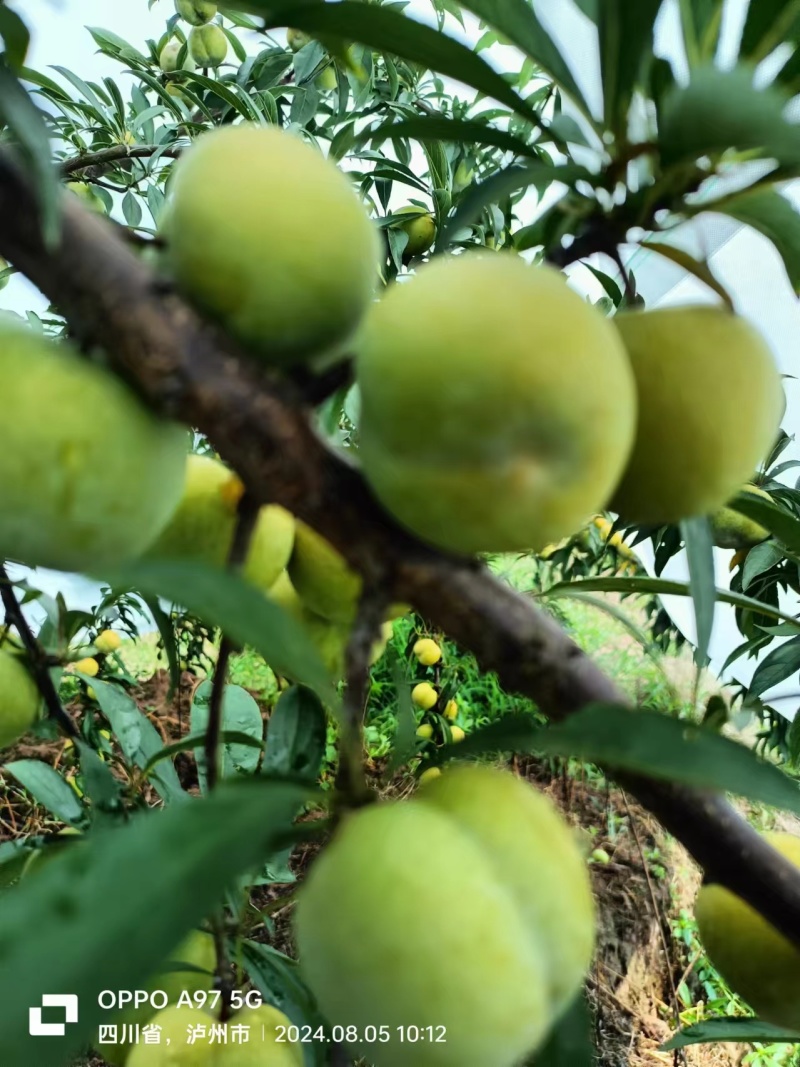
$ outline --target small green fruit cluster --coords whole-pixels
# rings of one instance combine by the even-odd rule
[[[381,502],[407,529],[439,548],[465,554],[539,550],[577,532],[591,515],[611,507],[628,523],[664,524],[714,512],[732,497],[766,453],[777,433],[784,396],[775,362],[764,340],[748,323],[722,307],[691,307],[621,313],[611,321],[570,289],[563,276],[546,266],[531,266],[512,254],[469,253],[433,261],[407,283],[393,285],[369,313],[357,337],[357,376],[361,395],[360,456],[364,473]]]
[[[594,937],[594,910],[586,865],[570,829],[544,796],[510,773],[477,766],[463,766],[431,777],[411,800],[371,804],[346,816],[299,891],[295,922],[302,972],[329,1023],[353,1025],[363,1037],[354,1051],[376,1067],[514,1067],[536,1051],[580,989],[591,960]],[[446,1028],[447,1042],[412,1045],[398,1041],[369,1043],[376,1027],[388,1027],[393,1034],[407,1026]],[[421,902],[437,898],[445,884],[457,887],[447,908],[417,937]]]
[[[205,133],[176,164],[164,225],[168,261],[179,287],[202,311],[216,319],[258,358],[284,366],[310,361],[318,364],[340,357],[372,298],[378,275],[379,242],[377,232],[348,178],[331,162],[299,138],[274,127],[236,125]]]

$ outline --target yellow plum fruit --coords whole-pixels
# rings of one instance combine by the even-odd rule
[[[735,992],[745,999],[760,1018],[777,1026],[800,1032],[800,951],[752,908],[733,893],[717,884],[706,884],[700,890],[695,905],[695,913],[702,942],[711,960]],[[800,867],[800,838],[787,833],[773,832],[764,835],[770,844],[795,866]]]
[[[33,725],[39,717],[41,704],[41,700],[37,686],[20,658],[13,653],[0,649],[0,750],[17,742]]]
[[[217,14],[217,4],[208,0],[175,0],[175,10],[182,19],[193,26],[200,26],[209,22]]]
[[[180,502],[170,521],[148,553],[151,557],[174,558],[199,561],[218,566],[225,565],[234,535],[237,507],[243,486],[236,474],[214,457],[191,454],[186,461],[184,489]],[[286,510],[276,505],[267,505],[261,509],[251,541],[243,573],[250,582],[265,591],[273,585],[288,562],[294,541],[294,519]]]
[[[422,740],[430,740],[433,736],[433,726],[429,723],[423,723],[416,729],[416,737]]]
[[[179,286],[198,307],[221,322],[250,351],[271,364],[288,365],[313,359],[323,361],[339,356],[370,302],[376,285],[380,243],[375,228],[348,177],[310,145],[277,127],[227,126],[202,135],[176,165],[164,227],[168,258]]]
[[[711,523],[713,539],[716,546],[725,549],[734,549],[738,551],[751,547],[767,539],[771,535],[766,528],[730,507],[723,507],[711,516]],[[742,489],[771,501],[770,494],[749,482]]]
[[[73,663],[73,669],[77,672],[84,674],[90,677],[96,677],[99,672],[99,662],[93,657],[88,657]]]
[[[370,1026],[446,1028],[446,1042],[359,1044],[356,1051],[375,1067],[515,1067],[541,1046],[553,1024],[579,992],[591,960],[594,938],[594,912],[587,867],[571,831],[548,800],[514,775],[487,767],[462,766],[432,779],[411,800],[375,803],[346,816],[299,891],[295,923],[302,972],[329,1023],[354,1025],[364,1038]],[[447,884],[458,886],[445,912],[418,937],[420,902],[435,898]]]
[[[178,1011],[196,1024],[203,1021],[202,1013],[195,1008],[177,1008],[177,1002],[185,992],[191,997],[193,993],[209,992],[213,989],[216,954],[213,937],[209,934],[195,930],[190,933],[164,963],[170,966],[189,965],[190,969],[160,969],[143,987],[149,991],[160,990],[167,995],[169,1007],[157,1012],[149,1003],[109,1014],[103,1021],[121,1026],[143,1026],[151,1021],[156,1022],[163,1016],[170,1020],[170,1028]],[[173,1060],[135,1060],[133,1056],[142,1054],[140,1050],[147,1048],[158,1050],[158,1046],[132,1045],[129,1041],[116,1044],[102,1044],[99,1048],[104,1059],[116,1067],[138,1063],[172,1067]],[[176,1059],[174,1066],[186,1067],[202,1061]],[[169,1034],[177,1034],[177,1030],[171,1028]]]
[[[303,1045],[298,1042],[289,1042],[285,1031],[291,1024],[289,1019],[277,1009],[264,1003],[258,1007],[244,1009],[232,1017],[228,1025],[248,1027],[249,1039],[245,1044],[236,1044],[229,1039],[228,1043],[220,1047],[214,1067],[304,1067]]]
[[[317,532],[299,520],[296,525],[296,536],[288,571],[295,589],[302,600],[313,612],[331,621],[344,623],[354,620],[362,586],[362,578],[351,569],[337,550]]]
[[[450,726],[451,742],[454,743],[458,743],[464,740],[466,734],[462,727],[455,725]]]
[[[79,355],[68,343],[55,343],[30,329],[3,322],[0,326],[0,395],[3,399],[3,447],[0,459],[0,558],[64,570],[85,571],[123,562],[139,556],[160,533],[178,502],[188,440],[186,429],[156,417],[118,377]]]
[[[411,698],[413,703],[424,710],[430,710],[436,703],[438,699],[438,693],[430,683],[422,682],[414,686],[411,692]]]
[[[99,653],[108,654],[116,651],[121,647],[122,639],[120,635],[115,631],[106,629],[101,632],[94,641],[94,644]]]
[[[415,642],[413,649],[413,653],[422,666],[430,666],[435,664],[441,660],[442,653],[440,648],[436,642],[429,638],[421,638]]]
[[[639,400],[638,428],[629,464],[610,504],[627,523],[664,524],[713,512],[726,504],[751,474],[771,446],[778,431],[784,400],[779,372],[767,343],[748,321],[720,307],[703,305],[625,312],[613,320],[626,347],[636,380]]]
[[[403,252],[404,260],[422,255],[430,249],[434,243],[436,232],[434,217],[423,209],[413,205],[409,205],[398,210],[396,214],[410,216],[409,220],[402,223],[400,227],[408,236],[408,240]]]
[[[220,1050],[226,1046],[210,1042],[208,1031],[202,1036],[195,1029],[201,1026],[210,1027],[217,1020],[198,1009],[183,1005],[167,1007],[156,1013],[147,1025],[158,1029],[158,1043],[146,1042],[143,1035],[133,1047],[125,1062],[125,1067],[218,1067]],[[192,1034],[196,1034],[195,1039],[191,1040]]]
[[[223,30],[214,23],[193,28],[190,32],[188,40],[189,49],[192,60],[201,68],[216,68],[224,62],[228,52],[228,40]]]
[[[439,548],[464,553],[536,550],[573,532],[593,513],[603,508],[627,464],[634,435],[636,406],[634,379],[622,343],[611,322],[569,288],[563,276],[547,266],[530,266],[513,254],[469,254],[432,261],[407,283],[393,285],[369,313],[357,342],[357,376],[361,391],[360,457],[366,478],[385,507],[407,528]]]

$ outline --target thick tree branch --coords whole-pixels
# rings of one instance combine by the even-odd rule
[[[203,431],[242,478],[256,501],[279,503],[327,536],[369,583],[378,581],[388,599],[406,602],[478,657],[484,669],[495,670],[506,688],[529,695],[553,719],[562,719],[591,702],[627,703],[622,693],[554,622],[513,591],[494,580],[479,563],[437,553],[407,534],[383,512],[354,468],[325,448],[316,435],[296,392],[238,353],[233,344],[193,312],[177,295],[165,291],[108,224],[76,203],[65,204],[62,241],[53,251],[43,247],[29,184],[6,154],[0,155],[0,253],[26,274],[66,316],[75,335],[86,343],[103,346],[117,371],[125,376],[155,407]],[[710,879],[730,887],[800,947],[800,872],[781,857],[719,796],[660,781],[618,774],[618,779],[684,843]]]
[[[177,158],[182,150],[178,147],[165,147],[161,145],[131,145],[119,144],[93,152],[87,152],[61,162],[60,167],[61,173],[66,176],[94,168],[101,170],[113,164],[127,159],[144,158],[151,157],[157,153],[168,158]]]

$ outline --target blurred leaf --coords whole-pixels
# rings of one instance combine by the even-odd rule
[[[653,53],[654,24],[663,0],[639,0],[633,5],[624,0],[605,0],[600,6],[598,23],[602,82],[603,87],[605,126],[616,133],[619,139],[627,136],[628,114],[633,94]]]
[[[266,29],[289,26],[316,35],[326,35],[355,41],[381,51],[385,51],[453,78],[504,104],[523,116],[531,117],[531,110],[502,77],[470,48],[451,38],[390,8],[348,0],[332,3],[315,0],[299,0],[276,9],[274,0],[236,0],[236,7],[263,15]],[[525,7],[521,0],[511,0],[515,4]]]
[[[742,491],[727,506],[756,521],[767,529],[795,555],[800,555],[800,520],[787,512],[782,508],[760,496]]]
[[[53,814],[58,820],[73,826],[80,826],[86,823],[87,810],[74,791],[61,775],[48,764],[34,758],[4,763],[3,770],[13,776],[31,795],[40,804]]]
[[[716,600],[714,557],[712,535],[710,524],[706,517],[685,520],[680,523],[681,534],[685,542],[690,575],[690,587],[696,620],[697,642],[695,658],[698,665],[703,666],[707,662],[709,646],[713,629]]]
[[[692,0],[692,3],[683,3],[679,4],[685,46],[690,66],[695,67],[703,62],[712,60],[715,54],[722,24],[724,0]]]
[[[48,247],[52,247],[58,239],[60,231],[60,215],[59,208],[61,191],[55,168],[52,164],[50,139],[43,115],[9,69],[4,59],[0,56],[0,123],[6,125],[14,140],[18,142],[22,157],[22,163],[29,177],[37,198],[43,238]]]
[[[780,45],[796,38],[800,25],[800,14],[795,0],[751,0],[744,26],[740,48],[740,56],[757,62],[764,58]]]
[[[252,585],[234,573],[202,564],[180,560],[136,561],[109,575],[99,577],[117,589],[133,589],[152,596],[160,596],[181,605],[210,625],[218,627],[237,644],[250,646],[262,655],[271,668],[281,675],[295,678],[315,689],[331,707],[336,705],[336,693],[318,653],[301,624]]]
[[[387,138],[402,137],[422,141],[440,141],[458,143],[491,145],[518,155],[538,158],[539,151],[522,140],[505,131],[482,122],[452,119],[432,116],[425,116],[382,124],[359,135],[355,142],[371,141],[375,143]]]
[[[181,675],[180,658],[175,636],[175,630],[169,615],[161,608],[157,596],[143,596],[143,600],[151,614],[158,630],[167,658],[170,680],[170,699],[180,684]]]
[[[800,670],[800,637],[794,637],[777,647],[764,658],[758,665],[748,688],[749,696],[760,696],[773,687]]]
[[[800,814],[800,787],[773,764],[761,759],[748,747],[705,729],[654,711],[593,703],[561,723],[545,727],[536,726],[529,715],[510,714],[468,736],[456,746],[447,746],[438,753],[439,758],[470,758],[478,754],[500,752],[535,753],[571,757],[598,764],[606,768],[733,794]]]
[[[626,594],[642,594],[691,596],[691,591],[688,583],[644,576],[628,578],[600,578],[578,579],[567,582],[561,582],[538,594],[541,599],[568,596],[576,592],[610,592]],[[717,600],[743,609],[757,612],[790,624],[796,631],[800,631],[800,620],[756,599],[718,587],[715,592]]]
[[[724,199],[718,206],[707,204],[703,211],[716,211],[730,216],[757,230],[770,240],[782,258],[792,287],[796,293],[800,293],[800,215],[791,201],[774,189],[758,189]]]
[[[790,123],[784,117],[787,95],[773,87],[756,89],[753,84],[753,71],[745,66],[731,70],[703,67],[694,71],[688,86],[678,86],[664,98],[659,143],[663,164],[667,166],[708,156],[719,156],[734,149],[758,152],[762,157],[775,159],[782,165],[793,167],[800,163],[800,127]]]
[[[163,739],[151,722],[139,709],[135,702],[121,686],[84,675],[79,675],[94,689],[100,708],[111,727],[127,760],[133,765],[143,770],[153,756],[163,748]],[[186,799],[186,795],[182,788],[174,767],[171,763],[163,763],[153,775],[153,786],[165,802]]]
[[[800,1034],[792,1032],[754,1018],[737,1017],[710,1019],[683,1029],[660,1047],[660,1051],[671,1051],[698,1044],[723,1042],[742,1043],[750,1044],[755,1042],[780,1043],[784,1042],[794,1044],[800,1042]]]
[[[103,989],[138,989],[193,927],[210,913],[237,876],[261,863],[291,832],[291,819],[308,794],[295,784],[255,779],[225,784],[212,796],[166,810],[144,813],[110,834],[91,835],[80,849],[68,849],[4,899],[0,919],[0,944],[4,961],[0,981],[4,1018],[0,1039],[0,1063],[34,1064],[38,1067],[60,1067],[77,1055],[108,1015],[97,1001]],[[68,992],[80,998],[79,1018],[61,1039],[32,1038],[28,1032],[28,1008],[41,1003],[42,993]]]
[[[703,282],[719,295],[730,310],[734,310],[732,299],[726,288],[715,277],[706,262],[699,261],[684,250],[658,241],[641,241],[641,247],[657,253],[673,262]]]
[[[457,233],[477,221],[485,207],[533,184],[541,193],[554,182],[573,183],[582,178],[592,179],[590,172],[575,164],[566,164],[559,166],[542,163],[533,163],[526,165],[514,166],[498,171],[484,181],[471,186],[454,214],[443,229],[437,244],[437,250],[444,249],[454,240]]]
[[[595,1054],[592,1036],[592,1017],[583,992],[581,992],[570,1007],[559,1019],[552,1030],[544,1048],[536,1054],[531,1062],[530,1067],[592,1067],[595,1063]]]
[[[85,785],[86,796],[91,801],[94,817],[101,813],[121,814],[121,784],[115,777],[110,768],[86,742],[78,741],[77,746],[79,751],[81,771]]]
[[[291,775],[314,782],[318,777],[326,746],[327,718],[324,707],[314,692],[302,686],[293,686],[281,695],[268,720],[265,751],[262,772],[268,774]]]
[[[220,763],[220,777],[225,778],[241,774],[251,774],[256,771],[260,758],[264,727],[260,709],[254,698],[244,689],[239,686],[229,684],[224,686],[221,714],[221,727],[223,732],[234,732],[244,734],[256,742],[255,746],[223,742]],[[194,692],[190,714],[190,727],[193,734],[204,735],[208,725],[210,701],[213,688],[213,681],[209,679],[202,682]],[[204,753],[201,749],[196,752],[198,776],[201,789],[205,790],[207,773]]]
[[[0,8],[0,36],[3,40],[5,60],[10,68],[18,74],[25,61],[30,41],[30,34],[27,27],[18,14],[4,4]]]

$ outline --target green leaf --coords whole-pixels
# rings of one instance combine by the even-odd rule
[[[298,965],[295,961],[268,945],[245,939],[242,943],[243,964],[256,989],[260,991],[266,1003],[272,1004],[285,1014],[294,1025],[318,1027],[324,1026],[324,1022],[310,993],[300,978]],[[329,1064],[328,1048],[323,1041],[306,1044],[306,1052],[311,1054],[314,1067]]]
[[[591,173],[574,163],[557,166],[544,163],[533,163],[528,165],[511,167],[498,171],[487,179],[470,187],[453,216],[448,221],[437,242],[437,250],[444,249],[454,240],[457,233],[473,224],[480,216],[484,208],[534,184],[541,193],[554,182],[572,183],[583,178],[591,180]]]
[[[727,506],[756,521],[767,529],[792,552],[796,555],[800,555],[800,520],[774,503],[754,494],[742,491]]]
[[[559,583],[538,594],[539,598],[561,597],[568,596],[575,592],[608,592],[628,594],[643,594],[691,596],[691,591],[688,583],[641,576],[632,578],[599,578],[581,579]],[[717,600],[745,610],[754,611],[782,621],[790,625],[794,631],[800,631],[800,620],[756,599],[718,587],[715,592]]]
[[[237,774],[253,774],[258,766],[264,729],[261,712],[255,700],[245,689],[235,685],[226,685],[223,692],[222,709],[222,730],[239,732],[253,739],[258,745],[252,746],[226,743],[222,745],[220,773],[221,777],[231,777]],[[213,687],[212,680],[206,680],[195,690],[190,713],[190,725],[193,734],[205,734],[209,719],[209,704]],[[204,753],[199,750],[196,756],[199,782],[202,790],[206,785],[206,767]]]
[[[800,637],[794,637],[770,652],[759,664],[754,674],[747,692],[753,696],[759,696],[800,670]]]
[[[101,759],[97,753],[84,742],[78,740],[77,747],[79,752],[81,771],[85,785],[85,792],[92,805],[95,819],[99,813],[118,815],[122,814],[121,803],[121,786],[108,765]]]
[[[270,716],[267,727],[266,742],[262,771],[267,774],[291,775],[312,781],[317,780],[325,751],[327,731],[327,716],[323,705],[314,692],[302,686],[293,686],[281,695]]]
[[[203,747],[205,743],[205,734],[193,734],[163,747],[160,751],[152,756],[143,770],[144,775],[149,774],[150,770],[162,761],[184,751],[193,751]],[[265,746],[263,742],[241,732],[225,730],[221,732],[220,739],[223,744],[250,747],[263,752]]]
[[[0,1063],[34,1064],[38,1067],[59,1067],[77,1054],[108,1015],[97,1001],[103,989],[138,989],[186,935],[214,909],[237,876],[258,866],[289,835],[293,814],[309,794],[296,784],[254,779],[221,786],[214,796],[160,811],[144,813],[112,833],[89,836],[79,849],[69,849],[4,898],[0,918],[0,950],[3,960],[0,982],[4,1021],[0,1037]],[[79,1022],[67,1027],[65,1038],[44,1040],[28,1035],[28,1010],[52,991],[79,996]]]
[[[774,765],[761,759],[750,749],[716,733],[654,711],[594,704],[585,708],[562,723],[546,727],[537,726],[529,715],[511,714],[471,734],[456,746],[447,746],[438,755],[460,759],[491,752],[526,752],[571,757],[598,764],[606,768],[685,784],[698,788],[731,793],[800,814],[800,790],[796,783]]]
[[[800,163],[800,127],[787,121],[784,114],[788,98],[786,94],[773,87],[756,89],[753,84],[753,71],[746,67],[724,70],[704,66],[694,71],[688,85],[675,88],[664,97],[659,143],[663,163],[668,166],[708,156],[717,157],[731,150],[756,151],[765,158],[773,158],[783,165],[791,167]]]
[[[743,566],[741,582],[743,591],[747,590],[754,580],[760,575],[769,570],[784,558],[785,554],[784,550],[772,540],[755,546],[748,552]]]
[[[716,598],[714,559],[712,535],[708,518],[702,517],[682,521],[680,525],[681,533],[686,546],[690,576],[690,587],[694,608],[697,634],[696,662],[701,666],[706,663],[713,628]]]
[[[30,41],[30,34],[27,27],[18,14],[3,4],[0,8],[0,35],[3,39],[5,59],[8,65],[18,74],[25,61]]]
[[[482,122],[425,116],[386,123],[360,134],[355,143],[361,143],[366,141],[379,142],[387,138],[402,137],[422,141],[439,141],[469,144],[484,144],[494,146],[517,155],[538,158],[540,150],[504,130],[488,125]]]
[[[276,8],[272,0],[236,0],[235,7],[263,15],[266,29],[291,26],[309,33],[356,41],[375,49],[388,52],[462,82],[491,98],[496,99],[524,117],[531,118],[533,112],[500,75],[469,47],[389,8],[350,0],[334,3],[307,0]],[[511,1],[525,8],[521,0]]]
[[[167,657],[170,679],[170,699],[179,686],[181,677],[180,656],[175,636],[175,630],[169,615],[161,607],[156,596],[144,596],[143,600],[151,614],[158,630]]]
[[[87,810],[63,777],[47,763],[33,759],[25,759],[4,764],[3,770],[13,776],[33,797],[37,802],[45,807],[59,820],[73,826],[83,826],[87,818]]]
[[[592,1039],[592,1018],[584,995],[582,991],[571,1006],[560,1018],[553,1029],[545,1046],[532,1060],[530,1067],[592,1067],[595,1062],[594,1045]]]
[[[740,45],[740,55],[755,62],[765,58],[778,46],[796,38],[800,27],[800,4],[795,0],[756,0],[750,3]]]
[[[599,31],[601,70],[603,88],[605,125],[620,138],[627,136],[628,114],[633,95],[653,54],[653,38],[655,21],[663,0],[639,0],[633,5],[624,0],[605,0],[600,6],[598,27]]]
[[[7,125],[12,136],[18,143],[21,151],[23,164],[30,177],[36,195],[44,241],[51,248],[56,242],[60,232],[60,200],[61,190],[57,177],[56,170],[52,164],[50,139],[43,115],[9,69],[5,61],[0,56],[0,123]]]
[[[536,63],[581,109],[588,117],[591,111],[573,75],[569,66],[532,7],[526,0],[462,0],[462,6],[510,40]]]
[[[725,287],[716,279],[707,263],[696,259],[690,254],[679,248],[662,242],[650,241],[642,241],[641,246],[670,260],[703,282],[719,295],[730,310],[734,310],[732,298]]]
[[[760,232],[770,240],[782,258],[791,285],[796,293],[800,293],[800,215],[791,201],[776,190],[767,188],[750,191],[725,199],[719,205],[709,204],[702,210],[719,212],[730,216]]]
[[[142,770],[147,767],[151,758],[163,748],[163,740],[154,726],[139,709],[134,701],[121,686],[79,674],[94,690],[102,712],[109,723],[127,760]],[[187,799],[172,763],[163,763],[152,776],[154,787],[165,802]]]
[[[660,1047],[660,1051],[672,1051],[692,1045],[716,1042],[729,1042],[750,1044],[755,1042],[800,1044],[800,1033],[792,1032],[754,1018],[737,1017],[709,1019],[681,1030]]]
[[[722,22],[724,0],[680,0],[680,12],[685,45],[690,67],[697,67],[700,63],[711,61],[716,53]]]
[[[295,678],[319,692],[325,702],[334,707],[337,703],[336,692],[318,653],[301,624],[252,585],[236,574],[207,565],[179,560],[136,561],[112,573],[98,576],[117,589],[133,589],[151,596],[159,596],[182,605],[209,625],[217,626],[237,644],[254,648],[279,675]]]

